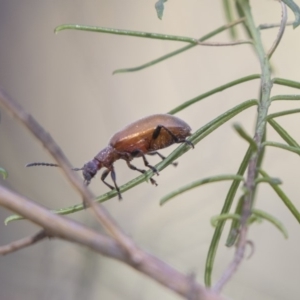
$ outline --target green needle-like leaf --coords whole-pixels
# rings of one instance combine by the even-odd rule
[[[285,227],[284,226],[278,219],[271,215],[263,211],[257,209],[253,209],[252,212],[254,215],[266,220],[273,224],[276,228],[278,228],[281,233],[282,233],[287,240],[288,237],[288,233]]]
[[[166,0],[159,0],[155,3],[155,7],[157,14],[158,18],[161,20],[163,16],[164,8],[164,3],[168,1]]]
[[[250,145],[252,147],[253,151],[257,151],[257,146],[255,142],[252,137],[248,135],[242,127],[238,124],[234,124],[233,126],[234,128],[240,136],[246,140]]]
[[[192,135],[191,140],[192,142],[197,143],[209,134],[236,115],[240,113],[246,109],[251,107],[252,106],[257,105],[257,100],[253,99],[252,100],[248,100],[238,105],[222,114],[198,130]]]
[[[0,167],[0,174],[2,175],[3,179],[6,179],[8,176],[8,172],[4,169]]]
[[[149,62],[136,67],[130,68],[126,68],[118,69],[113,72],[113,74],[121,73],[132,72],[138,71],[154,65],[158,63],[188,50],[192,48],[198,46],[194,44],[190,44],[190,45],[185,46],[160,57]],[[226,25],[224,25],[207,34],[200,38],[199,37],[199,42],[203,42],[216,35],[244,21],[241,19]]]
[[[195,103],[212,95],[222,91],[239,84],[256,79],[260,79],[260,74],[253,74],[248,76],[247,76],[230,82],[211,90],[200,95],[185,102],[168,112],[170,114],[174,114],[182,110]]]
[[[280,112],[271,114],[267,116],[267,120],[272,119],[274,118],[283,116],[292,114],[296,113],[300,113],[300,109],[294,109],[292,110],[282,111]]]
[[[237,180],[242,181],[244,178],[242,176],[236,175],[232,175],[228,174],[230,175],[219,175],[206,178],[198,180],[194,182],[188,184],[174,191],[163,197],[160,201],[160,205],[162,205],[178,195],[187,191],[205,184],[214,182],[232,180]]]
[[[273,83],[280,85],[282,85],[294,88],[300,89],[300,82],[289,80],[281,78],[274,78],[273,81]]]
[[[244,102],[227,111],[211,121],[196,131],[189,139],[189,140],[195,144],[199,143],[203,139],[211,133],[236,115],[249,108],[252,106],[257,105],[257,100],[253,99]],[[183,145],[181,145],[174,151],[164,160],[155,167],[159,170],[161,170],[171,163],[188,150],[190,148]]]
[[[286,100],[300,100],[300,95],[278,95],[271,97],[271,101]]]
[[[214,233],[209,249],[206,261],[205,274],[205,285],[209,287],[211,286],[211,276],[217,250],[222,233],[225,225],[225,221],[219,221]],[[240,183],[238,180],[234,180],[228,192],[222,209],[220,214],[225,214],[229,213],[232,204],[238,188]],[[237,175],[243,176],[248,164],[253,148],[249,147],[238,170]]]
[[[233,22],[234,19],[233,14],[232,4],[230,0],[223,0],[223,5],[226,19],[228,22],[229,23]],[[236,39],[237,34],[235,29],[236,28],[232,27],[230,29],[230,34],[232,39]]]
[[[155,33],[136,31],[128,30],[124,30],[112,28],[93,26],[84,25],[68,24],[64,24],[55,28],[55,33],[57,33],[63,30],[74,30],[94,32],[101,33],[105,33],[117,35],[133,36],[136,37],[154,39],[174,41],[191,43],[196,45],[198,44],[198,40],[194,38],[188,37],[171,35]]]
[[[281,189],[278,185],[275,185],[271,183],[270,185],[274,190],[286,206],[294,216],[300,224],[300,214],[299,212],[292,202],[287,196]],[[270,176],[264,171],[260,169],[259,172],[263,177],[270,178]]]
[[[268,122],[281,137],[286,141],[288,145],[295,147],[299,147],[300,149],[300,145],[290,136],[286,130],[273,119],[269,119]]]
[[[236,10],[240,18],[245,18],[246,20],[245,15],[240,5],[239,1],[235,1]],[[251,32],[245,22],[243,24],[244,29],[246,32],[247,36],[251,39],[253,39],[253,37],[251,33]]]
[[[295,16],[295,20],[293,24],[293,28],[295,28],[300,25],[300,9],[298,5],[292,0],[282,0],[293,12]]]
[[[277,142],[267,141],[262,144],[265,146],[270,146],[279,148],[290,151],[291,152],[293,152],[300,155],[300,147],[295,147],[279,143]]]
[[[234,220],[233,218],[230,229],[226,242],[226,246],[229,247],[233,246],[238,236],[240,224],[240,219],[238,220]],[[244,198],[245,195],[242,195],[239,199],[234,214],[237,215],[241,216]]]
[[[216,227],[220,221],[225,221],[230,219],[234,220],[238,222],[240,221],[240,215],[236,214],[232,214],[228,213],[227,214],[223,214],[215,216],[211,218],[211,225],[214,227]]]
[[[255,180],[255,184],[263,183],[267,183],[277,185],[282,184],[282,183],[281,179],[277,178],[271,178],[261,177],[263,178],[258,178]]]

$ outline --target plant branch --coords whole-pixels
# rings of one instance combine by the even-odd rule
[[[130,256],[134,261],[138,261],[142,259],[142,253],[136,246],[130,238],[126,236],[124,232],[122,231],[104,208],[94,202],[95,197],[92,193],[83,183],[75,172],[71,171],[71,166],[65,155],[52,138],[49,133],[46,132],[32,116],[25,112],[25,110],[16,102],[12,98],[8,96],[2,88],[0,88],[0,102],[8,112],[9,112],[21,122],[43,145],[61,167],[65,176],[71,184],[82,197],[84,202],[91,206],[97,218],[104,227],[126,250]]]
[[[246,25],[254,41],[254,47],[258,56],[262,72],[261,81],[261,98],[258,107],[258,113],[254,137],[254,140],[257,146],[258,152],[253,152],[248,165],[248,172],[245,184],[246,193],[244,199],[242,210],[240,231],[236,250],[232,261],[214,287],[214,290],[219,292],[230,279],[239,267],[245,255],[245,251],[247,243],[248,224],[248,220],[250,216],[256,187],[255,181],[257,174],[257,169],[260,153],[262,148],[261,145],[265,131],[266,123],[266,118],[270,104],[270,95],[272,84],[270,66],[267,55],[265,53],[259,31],[257,29],[254,23],[249,2],[248,0],[237,0],[246,19]]]
[[[120,244],[110,237],[102,235],[95,231],[79,223],[61,216],[56,215],[48,210],[24,197],[17,194],[0,185],[0,205],[21,215],[36,224],[44,228],[51,236],[79,244],[105,256],[116,259],[125,263],[148,276],[164,286],[172,290],[176,293],[186,298],[190,296],[193,290],[193,299],[204,300],[221,300],[221,297],[206,289],[195,282],[191,282],[190,278],[180,273],[162,261],[148,253],[144,253],[144,259],[137,264],[129,257],[127,252]]]
[[[238,41],[230,43],[210,43],[202,42],[197,39],[189,37],[171,35],[146,32],[127,30],[125,30],[110,28],[94,26],[81,25],[71,24],[65,24],[59,26],[55,28],[55,33],[58,33],[60,31],[69,29],[70,30],[78,30],[94,32],[98,32],[118,35],[133,36],[135,37],[146,38],[164,40],[183,42],[185,42],[197,45],[206,46],[231,46],[243,44],[252,44],[252,41]]]
[[[40,230],[39,232],[31,236],[23,238],[19,240],[15,241],[3,246],[0,246],[0,255],[5,255],[19,250],[32,245],[42,240],[48,236],[48,235],[45,230]]]

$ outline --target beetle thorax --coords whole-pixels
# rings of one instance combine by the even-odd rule
[[[109,168],[113,163],[115,161],[119,158],[115,150],[112,146],[109,145],[98,153],[95,157],[95,161],[96,159],[100,164],[101,162],[101,166],[103,166],[107,168]]]

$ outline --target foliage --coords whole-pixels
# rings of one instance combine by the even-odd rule
[[[251,80],[259,80],[258,88],[260,96],[256,99],[251,99],[243,102],[220,115],[200,128],[189,139],[196,145],[215,130],[238,114],[255,105],[257,106],[257,119],[254,133],[247,133],[240,124],[234,124],[234,130],[249,146],[236,174],[217,175],[207,178],[201,178],[175,190],[161,199],[161,206],[179,194],[207,183],[212,183],[229,179],[232,183],[225,198],[222,210],[219,215],[212,218],[212,224],[215,228],[207,256],[205,275],[205,282],[207,286],[211,286],[212,273],[217,251],[226,220],[231,220],[231,226],[227,240],[227,246],[237,245],[238,250],[243,251],[246,242],[245,238],[248,228],[254,221],[267,220],[276,226],[287,239],[288,234],[283,224],[268,213],[255,208],[254,200],[258,184],[267,183],[273,189],[297,221],[300,222],[300,214],[293,203],[278,185],[282,183],[280,179],[270,177],[262,168],[265,147],[274,147],[300,154],[300,146],[292,136],[282,126],[277,123],[276,118],[300,112],[300,109],[287,110],[269,114],[268,110],[273,101],[295,101],[300,100],[300,95],[280,95],[270,96],[273,84],[282,85],[293,88],[300,89],[300,82],[293,81],[285,78],[272,78],[270,59],[280,41],[286,26],[285,11],[285,4],[293,11],[295,18],[292,27],[296,28],[300,23],[300,9],[292,0],[285,0],[281,2],[283,13],[278,36],[272,48],[266,53],[264,49],[260,35],[262,28],[255,25],[248,0],[239,0],[235,1],[223,0],[225,14],[229,24],[220,27],[198,39],[189,37],[134,31],[92,26],[67,24],[58,26],[55,30],[56,34],[63,30],[79,30],[163,40],[182,42],[190,44],[177,50],[139,66],[115,70],[113,74],[135,72],[147,68],[202,44],[208,39],[226,30],[230,30],[232,39],[236,37],[235,27],[240,24],[245,27],[249,40],[235,43],[250,43],[260,63],[261,73],[246,76],[225,84],[192,99],[186,101],[179,106],[172,109],[169,113],[174,114],[216,93]],[[167,158],[156,166],[157,170],[161,170],[190,149],[185,145],[181,145],[172,152]],[[148,179],[154,174],[151,170],[127,183],[120,188],[122,193]],[[266,133],[266,128],[269,124],[287,144],[268,141]],[[82,203],[74,206],[60,209],[53,212],[63,215],[73,213],[84,209]],[[155,5],[158,17],[162,20],[165,0],[159,0]],[[104,202],[117,195],[116,190],[97,197],[97,202]],[[241,183],[243,194],[238,200],[233,213],[230,211]],[[229,278],[222,277],[215,288],[218,292]],[[6,224],[11,221],[23,218],[14,214],[5,220]],[[0,167],[0,172],[4,177],[8,174]],[[211,46],[228,46],[225,44],[211,44]],[[241,18],[237,20],[233,18],[238,14]],[[239,265],[239,261],[234,260],[233,264]]]

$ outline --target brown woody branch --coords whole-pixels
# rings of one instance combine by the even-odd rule
[[[71,172],[71,166],[64,154],[52,138],[38,123],[32,116],[25,112],[23,108],[6,94],[0,87],[0,103],[22,123],[45,147],[61,167],[68,180],[81,195],[86,202],[91,206],[100,222],[115,239],[105,236],[94,231],[83,225],[60,216],[56,215],[44,208],[23,197],[0,186],[0,204],[16,213],[41,226],[49,235],[80,244],[106,256],[122,261],[148,276],[177,293],[189,299],[210,300],[221,300],[220,296],[198,284],[186,276],[180,273],[162,261],[138,248],[130,238],[125,235],[103,207],[94,202],[95,197],[83,184],[75,172]],[[25,245],[24,240],[21,244]],[[31,243],[27,240],[28,245]]]
[[[65,176],[74,188],[82,197],[84,202],[90,206],[94,212],[97,218],[104,227],[119,243],[128,253],[132,260],[136,262],[142,259],[142,252],[135,244],[122,230],[112,218],[103,206],[94,202],[95,197],[92,193],[83,183],[77,174],[71,170],[71,165],[64,153],[56,143],[49,133],[44,130],[42,126],[15,101],[0,87],[0,102],[5,108],[9,112],[21,122],[44,146],[62,169]]]
[[[31,236],[20,239],[3,246],[0,246],[0,255],[4,255],[20,250],[24,248],[32,245],[42,240],[48,236],[48,235],[45,230],[40,230],[39,232]]]
[[[85,246],[94,251],[101,254],[121,261],[129,265],[148,276],[182,296],[189,299],[208,300],[222,300],[220,296],[205,288],[193,281],[187,276],[180,273],[162,261],[148,253],[143,252],[143,259],[137,263],[132,260],[128,255],[127,251],[121,247],[116,241],[109,237],[102,235],[91,229],[79,223],[62,216],[53,213],[41,206],[24,197],[17,194],[4,187],[0,186],[0,205],[16,213],[21,215],[27,219],[44,228],[45,232],[51,236],[56,237]]]

